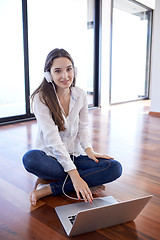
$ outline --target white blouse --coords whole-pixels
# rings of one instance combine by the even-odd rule
[[[88,112],[87,95],[83,90],[78,87],[71,87],[71,93],[69,109],[69,114],[66,118],[63,114],[66,130],[59,132],[58,127],[54,122],[51,115],[50,111],[46,105],[41,102],[39,98],[39,94],[36,94],[34,98],[34,112],[37,120],[38,126],[38,132],[36,142],[36,148],[42,150],[48,155],[55,157],[62,166],[65,172],[72,170],[77,168],[71,159],[70,155],[78,156],[85,153],[85,148],[92,148],[92,147],[88,131]]]

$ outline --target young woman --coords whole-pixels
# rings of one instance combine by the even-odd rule
[[[34,174],[38,177],[35,185],[35,189],[31,192],[30,197],[31,204],[35,206],[38,199],[51,194],[55,195],[62,194],[64,186],[64,192],[68,193],[75,190],[78,199],[82,199],[91,203],[94,200],[92,195],[104,190],[103,184],[116,180],[122,174],[122,168],[120,163],[116,161],[111,157],[94,152],[91,143],[88,131],[88,106],[86,93],[81,89],[75,86],[76,75],[74,63],[69,53],[63,49],[54,49],[47,56],[44,69],[44,78],[42,82],[32,95],[32,99],[34,103],[34,112],[37,120],[38,128],[38,133],[36,143],[36,149],[26,153],[23,158],[23,163],[27,171]],[[63,184],[66,179],[65,186]]]

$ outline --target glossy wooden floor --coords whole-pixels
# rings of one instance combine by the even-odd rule
[[[74,237],[73,238],[77,240],[82,239],[109,240],[107,239],[118,240],[133,240],[137,239],[144,240],[149,239],[156,240],[160,239],[160,118],[148,115],[150,101],[141,101],[139,102],[130,103],[109,107],[108,110],[95,109],[89,110],[90,132],[93,141],[93,145],[96,151],[110,155],[121,162],[123,166],[123,175],[117,181],[107,184],[105,192],[100,196],[106,196],[111,195],[120,200],[127,200],[149,194],[155,195],[139,216],[132,222],[121,225],[103,229],[98,231]],[[33,240],[43,240],[60,240],[69,239],[65,233],[63,228],[55,212],[54,207],[57,206],[75,202],[68,199],[64,196],[53,197],[49,196],[40,200],[35,208],[30,206],[29,199],[29,193],[32,189],[36,178],[24,170],[21,160],[22,155],[28,150],[33,148],[37,129],[36,121],[32,121],[0,127],[0,240],[18,240],[22,239]]]

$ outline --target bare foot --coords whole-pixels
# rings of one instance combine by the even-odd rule
[[[38,185],[41,184],[48,184],[54,181],[50,180],[42,179],[38,177],[35,184],[34,189],[35,190],[36,190]]]
[[[52,192],[51,188],[49,184],[38,184],[36,189],[31,192],[30,195],[30,201],[33,206],[36,206],[37,200],[39,200],[41,198],[49,195],[53,193]]]
[[[98,194],[105,190],[105,186],[103,185],[98,185],[100,186],[91,187],[90,189],[93,195],[94,194]]]

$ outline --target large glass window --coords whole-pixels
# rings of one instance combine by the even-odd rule
[[[90,13],[90,9],[88,9],[91,3],[93,4],[94,1],[81,0],[44,0],[28,0],[28,23],[29,45],[29,58],[30,80],[31,94],[42,80],[43,76],[43,72],[45,59],[47,55],[52,49],[57,48],[63,48],[67,50],[73,58],[78,71],[77,77],[77,81],[76,85],[84,89],[88,94],[88,99],[90,104],[93,104],[93,45],[94,39],[93,22],[87,17]]]
[[[41,0],[7,0],[3,1],[0,1],[0,27],[1,31],[0,46],[0,66],[1,70],[0,91],[0,124],[5,124],[5,123],[33,117],[29,105],[29,93],[32,93],[40,83],[43,77],[43,70],[46,56],[52,49],[57,47],[66,49],[72,56],[78,70],[77,81],[77,85],[85,90],[88,94],[88,101],[89,105],[93,105],[93,97],[94,89],[93,85],[94,79],[93,69],[94,59],[94,1],[92,0]]]
[[[151,12],[147,9],[137,4],[132,1],[123,0],[114,0],[113,17],[112,42],[112,61],[111,84],[111,104],[116,103],[130,101],[149,97],[148,96],[149,67],[149,46],[150,36],[151,38],[150,29],[150,16]]]
[[[20,0],[7,0],[3,1],[0,1],[0,44],[0,67],[1,71],[0,90],[0,118],[3,118],[12,116],[25,114],[25,101],[24,78],[24,65],[23,46],[23,42],[22,19],[22,4]]]

